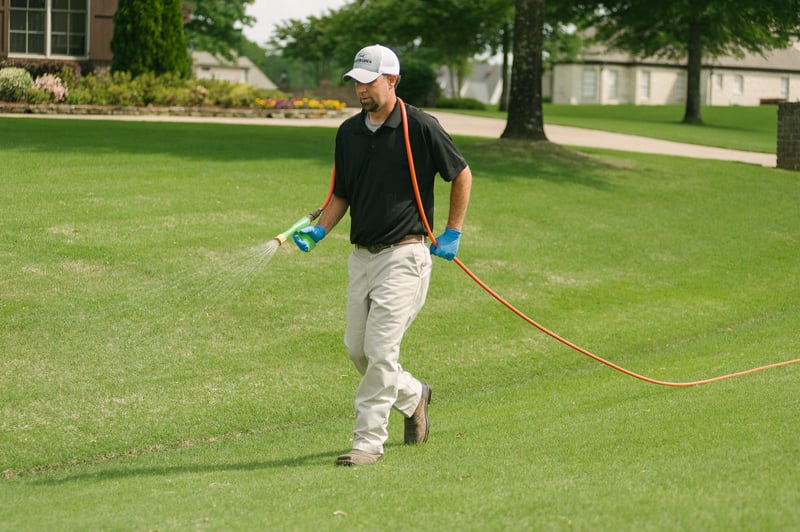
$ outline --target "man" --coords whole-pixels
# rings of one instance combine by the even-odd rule
[[[431,253],[452,261],[457,252],[471,189],[472,177],[469,166],[435,118],[412,106],[406,106],[411,145],[419,188],[427,219],[433,227],[435,174],[451,183],[449,214],[446,229],[429,250],[426,244],[425,229],[415,199],[403,132],[401,111],[395,91],[400,79],[399,60],[393,51],[379,44],[361,49],[343,79],[354,82],[363,112],[344,121],[338,129],[335,147],[335,180],[333,194],[317,225],[304,228],[293,237],[299,248],[308,252],[331,231],[349,209],[351,220],[350,241],[356,246],[348,260],[349,279],[346,328],[344,342],[351,360],[362,376],[355,398],[356,417],[352,450],[336,459],[337,465],[366,465],[375,463],[383,457],[391,407],[405,415],[404,441],[408,444],[426,443],[429,432],[428,405],[431,398],[431,387],[404,370],[399,363],[400,345],[404,334],[424,304],[431,275]]]

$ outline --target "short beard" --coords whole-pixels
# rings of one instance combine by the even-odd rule
[[[370,113],[377,111],[379,108],[378,104],[373,101],[369,104],[362,104],[362,109],[367,112]]]

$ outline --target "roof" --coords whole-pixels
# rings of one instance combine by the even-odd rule
[[[234,62],[205,51],[192,50],[192,54],[193,68],[205,68],[231,70],[235,70],[239,72],[243,70],[247,70],[247,82],[251,85],[257,88],[270,89],[276,89],[277,87],[249,58],[241,56],[237,56]]]

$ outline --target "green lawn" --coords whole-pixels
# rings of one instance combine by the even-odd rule
[[[562,105],[544,104],[543,111],[546,133],[548,124],[570,126],[643,136],[665,140],[732,149],[769,153],[775,153],[777,142],[777,106],[737,107],[706,106],[701,109],[704,125],[686,125],[681,123],[685,106],[678,105],[662,106],[606,105]],[[458,111],[505,119],[507,114],[494,111],[476,112]]]
[[[356,374],[342,347],[348,238],[346,221],[308,255],[284,244],[268,263],[260,255],[265,242],[322,202],[328,189],[334,129],[0,118],[0,362],[0,528],[10,530],[254,530],[400,530],[791,530],[800,522],[799,364],[698,387],[666,389],[624,376],[550,339],[504,309],[450,263],[437,259],[428,302],[402,346],[404,366],[433,385],[431,437],[426,446],[403,446],[401,417],[392,416],[386,459],[374,467],[335,468],[334,457],[349,448]],[[491,286],[534,319],[572,341],[633,371],[664,380],[684,382],[800,357],[800,182],[796,173],[737,163],[506,143],[457,137],[477,179],[459,257]],[[435,226],[441,231],[448,189],[442,183]]]

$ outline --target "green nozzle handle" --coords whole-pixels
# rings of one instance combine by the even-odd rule
[[[305,216],[300,219],[296,221],[293,225],[276,237],[277,238],[281,237],[280,240],[282,242],[290,238],[292,234],[311,224],[311,220],[310,216]]]
[[[319,208],[298,220],[285,231],[275,236],[274,239],[278,241],[281,244],[291,237],[296,232],[305,227],[309,226],[321,213],[323,209]]]

